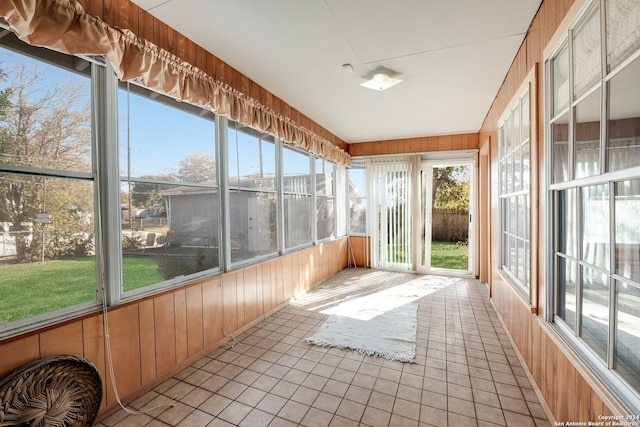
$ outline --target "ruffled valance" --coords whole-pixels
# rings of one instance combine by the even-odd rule
[[[350,155],[336,145],[226,84],[216,80],[202,71],[172,54],[137,36],[129,30],[112,27],[95,17],[88,15],[75,0],[1,0],[0,5],[0,16],[4,17],[18,37],[29,44],[46,47],[66,54],[103,56],[110,62],[121,80],[126,81],[135,79],[147,87],[182,101],[210,109],[215,113],[267,133],[272,134],[293,145],[326,159],[350,167],[351,161]]]

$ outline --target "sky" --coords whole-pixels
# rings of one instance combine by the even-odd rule
[[[132,162],[132,173],[134,177],[174,173],[178,171],[180,161],[189,155],[215,156],[215,123],[211,120],[183,110],[177,109],[138,94],[118,89],[118,124],[120,172],[123,177],[127,174],[127,153],[130,146]],[[275,149],[272,142],[262,141],[263,164],[259,161],[258,138],[252,134],[236,131],[230,127],[229,138],[230,163],[229,168],[230,176],[246,176],[259,172],[261,167],[265,174],[275,173]],[[40,91],[48,90],[57,83],[70,82],[83,85],[87,94],[86,105],[90,105],[89,98],[90,80],[52,65],[35,60],[0,47],[0,68],[8,73],[21,62],[31,67],[37,66],[43,75],[36,87]],[[285,175],[309,173],[309,163],[307,157],[292,149],[284,149]],[[0,88],[5,87],[8,81],[0,81]]]

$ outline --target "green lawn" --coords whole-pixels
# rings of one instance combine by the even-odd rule
[[[468,245],[459,245],[454,242],[432,242],[431,251],[431,267],[461,270],[468,270]],[[394,259],[399,263],[406,262],[406,245],[389,245],[387,249],[389,258]]]
[[[468,270],[468,245],[458,245],[452,242],[432,242],[431,251],[431,267],[462,270]]]
[[[48,260],[44,263],[36,262],[25,264],[4,265],[0,266],[0,322],[13,321],[75,305],[96,300],[96,283],[95,256],[77,259],[67,260]],[[164,280],[157,270],[155,260],[151,258],[125,258],[123,268],[124,274],[127,279],[126,291]]]

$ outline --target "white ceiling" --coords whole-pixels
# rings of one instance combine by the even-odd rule
[[[474,132],[478,131],[537,10],[541,0],[211,0],[131,0],[348,143],[377,140]],[[376,91],[359,86],[365,76],[380,67],[397,71],[403,82],[385,91]],[[345,63],[351,63],[354,70],[350,74],[342,69]]]

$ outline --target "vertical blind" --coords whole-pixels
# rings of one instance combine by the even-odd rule
[[[411,216],[412,210],[412,162],[410,157],[372,158],[367,160],[367,195],[368,205],[367,209],[369,233],[371,237],[371,264],[373,268],[407,271],[412,271],[413,251],[412,226]]]

